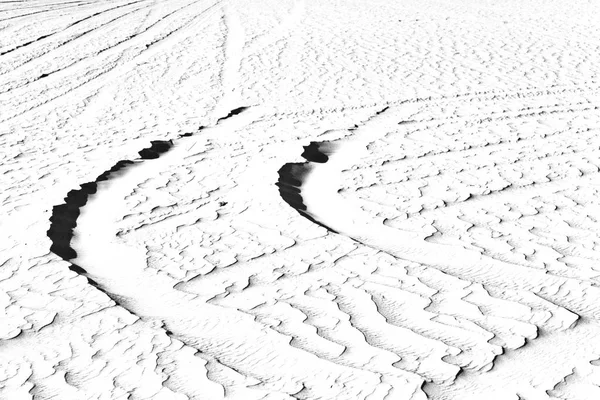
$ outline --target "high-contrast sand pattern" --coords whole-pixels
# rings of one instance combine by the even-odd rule
[[[30,0],[0,3],[0,399],[502,399],[600,399],[600,219],[599,190],[600,152],[599,5],[588,1],[385,1],[381,0],[99,1]]]

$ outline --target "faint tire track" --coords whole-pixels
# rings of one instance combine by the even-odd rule
[[[107,51],[112,50],[122,44],[130,41],[145,33],[172,15],[195,3],[195,1],[162,17],[159,20],[147,27],[142,31],[134,34],[118,41],[105,48],[101,49],[94,54],[77,60],[65,66],[63,66],[58,69],[44,73],[38,77],[21,85],[10,88],[2,93],[4,93],[21,88],[36,82],[41,79],[49,77],[58,72],[63,72],[85,60],[93,58]],[[143,7],[123,14],[122,14],[98,27],[87,31],[61,44],[60,47],[67,45],[77,39],[96,30],[101,29],[109,25],[118,20],[136,12],[142,9]],[[156,42],[152,42],[146,45],[146,49],[155,43]],[[143,24],[147,18],[147,17],[140,22]],[[165,37],[169,36],[173,31],[168,34]],[[184,25],[177,29],[180,29],[186,25]]]
[[[69,24],[58,32],[42,35],[34,39],[16,46],[8,50],[0,51],[0,57],[8,54],[12,52],[28,46],[57,34],[57,33],[61,33],[81,23],[108,12],[134,4],[147,1],[149,0],[138,0],[103,10],[92,14]],[[124,17],[127,13],[116,18],[99,27],[89,30],[67,41],[52,49],[53,50],[94,30],[99,29],[107,24]],[[25,63],[18,65],[21,66],[27,63]]]
[[[29,112],[50,104],[54,101],[67,95],[82,87],[83,87],[100,77],[105,76],[121,67],[120,63],[121,55],[116,60],[103,70],[97,71],[93,73],[88,73],[84,81],[75,85],[59,95],[53,96],[35,105],[28,105],[25,110],[19,110],[11,115],[1,120],[0,122],[5,122],[15,118],[24,116]],[[141,56],[148,52],[149,48],[177,32],[198,18],[205,18],[210,16],[216,9],[218,2],[206,8],[199,14],[197,14],[183,25],[163,36],[159,39],[154,39],[145,44],[146,48],[127,61],[127,64],[133,64]],[[133,37],[122,40],[119,44],[124,43],[134,38]],[[143,32],[133,36],[136,37],[148,32],[148,28]],[[152,26],[157,24],[163,20],[155,22]],[[64,68],[59,71],[55,71],[55,73],[64,71]],[[90,61],[93,57],[86,60]],[[111,49],[115,49],[114,45]],[[197,0],[196,3],[202,0]],[[38,77],[37,81],[41,80]],[[95,56],[103,52],[102,51]],[[77,61],[82,62],[83,60]]]

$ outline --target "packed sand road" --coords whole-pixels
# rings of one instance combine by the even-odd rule
[[[422,399],[537,398],[586,399],[597,397],[600,383],[598,336],[598,126],[599,6],[589,2],[492,3],[417,1],[141,1],[38,1],[2,3],[0,13],[0,310],[0,399],[164,399],[207,398],[272,399]],[[146,157],[138,151],[169,142],[157,157]]]

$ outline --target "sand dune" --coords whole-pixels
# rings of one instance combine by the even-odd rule
[[[600,86],[598,81],[599,7],[592,2],[346,1],[330,0],[154,1],[33,1],[0,3],[0,351],[0,399],[584,399],[600,397],[599,185]]]

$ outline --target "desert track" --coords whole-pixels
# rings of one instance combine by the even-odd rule
[[[600,396],[599,228],[600,112],[598,6],[583,2],[490,3],[414,1],[283,1],[19,1],[0,4],[0,311],[0,399],[483,399],[588,399]]]

